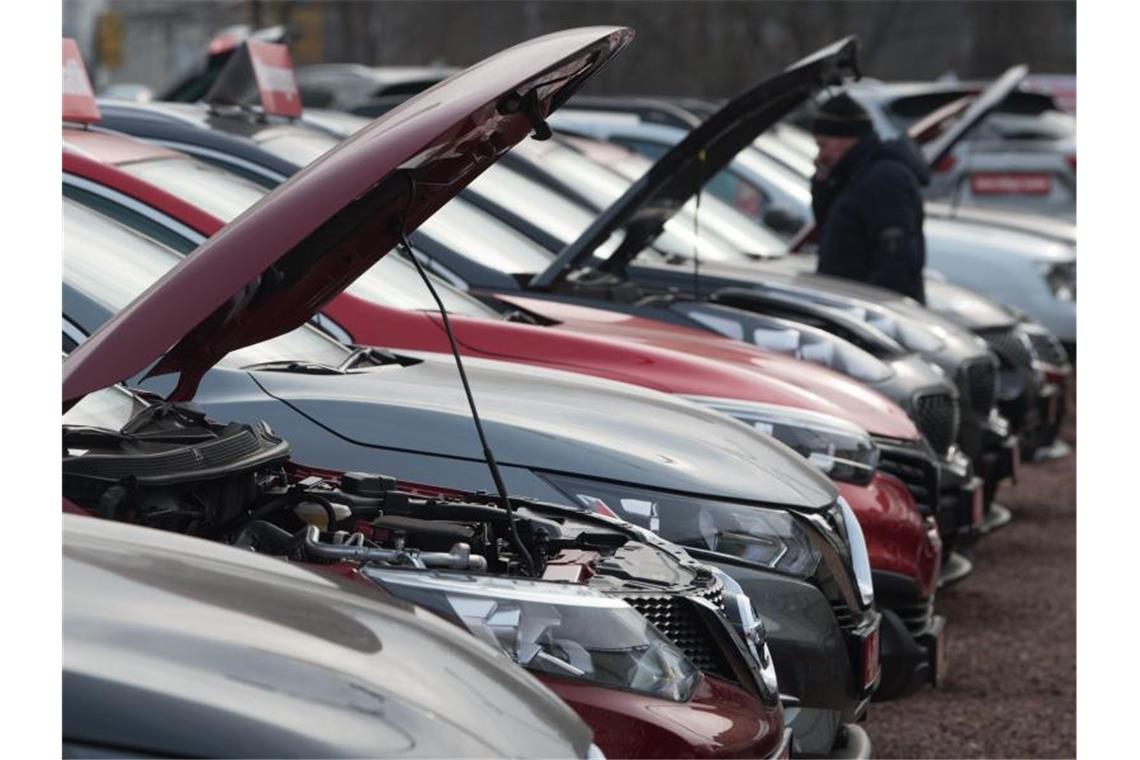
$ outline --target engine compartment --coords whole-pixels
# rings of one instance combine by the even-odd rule
[[[706,567],[651,534],[610,519],[564,507],[514,499],[509,513],[495,496],[401,483],[385,475],[357,472],[341,473],[305,468],[290,461],[288,444],[263,424],[214,424],[192,406],[160,402],[146,407],[117,433],[100,427],[63,426],[63,496],[92,515],[224,542],[256,552],[317,564],[375,563],[412,569],[438,568],[585,584],[614,595],[677,593],[715,594],[721,584]]]

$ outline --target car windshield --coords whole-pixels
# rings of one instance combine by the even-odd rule
[[[382,258],[347,288],[347,292],[360,298],[401,309],[423,311],[438,311],[437,305],[411,262],[393,252]],[[498,313],[432,274],[428,274],[448,313],[472,317],[498,318]]]
[[[304,167],[338,144],[339,140],[331,135],[320,131],[288,125],[264,130],[253,137],[261,148],[278,157],[299,167]]]
[[[523,273],[532,274],[544,271],[552,259],[551,254],[514,229],[479,209],[461,197],[450,200],[418,228],[417,234],[422,235],[486,267],[512,274]]]
[[[227,172],[199,161],[179,157],[144,161],[122,164],[118,168],[163,190],[168,193],[197,207],[224,221],[228,222],[254,203],[267,192],[264,188]]]
[[[177,253],[75,202],[64,199],[64,283],[106,309],[109,315],[118,313],[154,282],[168,272],[182,258]],[[266,341],[232,352],[219,363],[224,366],[241,367],[272,361],[299,361],[339,366],[351,351],[313,328],[306,326]]]
[[[521,218],[527,219],[562,243],[567,244],[577,239],[595,219],[591,212],[541,184],[499,165],[492,165],[468,186],[468,191],[484,198],[494,204],[510,211]]]
[[[116,431],[120,430],[146,405],[120,386],[111,386],[87,395],[77,403],[63,415],[63,424],[69,426],[79,426],[94,427]]]
[[[656,245],[666,251],[688,257],[692,254],[694,229],[701,238],[710,232],[744,253],[775,254],[787,247],[782,241],[716,197],[711,195],[702,198],[698,216],[695,201],[691,199],[666,225],[666,230],[656,239]],[[545,170],[570,184],[599,209],[603,209],[614,203],[627,191],[633,180],[597,163],[572,148],[554,145],[535,158]],[[709,250],[700,252],[714,257],[723,252],[724,246],[707,246]],[[653,164],[649,160],[637,162],[646,170]],[[631,160],[641,157],[631,156]]]

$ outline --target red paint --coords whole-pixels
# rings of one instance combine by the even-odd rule
[[[855,513],[864,532],[872,569],[900,574],[913,580],[924,597],[934,594],[941,561],[942,545],[936,533],[931,534],[912,496],[903,483],[892,476],[879,472],[867,487],[844,483],[835,483],[842,496],[846,499]]]
[[[766,708],[751,695],[734,685],[713,677],[703,676],[690,702],[682,704],[646,695],[596,687],[537,673],[541,681],[575,710],[595,731],[594,741],[609,758],[701,758],[768,757],[778,750],[784,729],[782,708]]]
[[[286,45],[255,40],[247,40],[247,44],[260,99],[266,114],[297,118],[302,115],[302,105],[289,51]]]
[[[99,121],[101,117],[80,51],[74,39],[62,38],[62,117],[64,121],[83,123],[91,123]]]

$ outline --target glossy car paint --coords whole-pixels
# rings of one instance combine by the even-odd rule
[[[134,754],[246,757],[378,757],[586,756],[591,740],[590,729],[550,691],[494,651],[436,617],[357,583],[203,540],[76,515],[63,516],[63,741],[66,748]]]
[[[807,474],[809,480],[813,486],[818,487],[823,486],[826,490],[830,490],[826,485],[826,481],[824,481],[817,475],[809,469],[805,469],[804,465],[798,462],[798,457],[797,457],[789,452],[789,456],[787,458],[787,462],[795,462],[797,463],[793,466]],[[453,414],[452,417],[453,421],[457,422],[461,419],[465,423],[466,431],[469,435],[471,431],[469,425],[470,422],[469,415],[466,409],[466,405],[462,403],[461,407],[463,410],[461,414]],[[701,415],[705,415],[705,419],[710,421],[715,420],[717,425],[722,425],[724,421],[722,418],[707,413],[695,407],[688,407],[686,404],[686,407]],[[162,279],[158,285],[152,288],[148,293],[153,295],[156,291],[161,292],[162,288],[162,283],[168,282],[172,279],[176,279],[178,275],[176,272]],[[228,234],[233,233],[235,226],[232,226],[221,233],[215,240],[225,238]],[[773,741],[773,748],[779,745],[781,739],[782,733],[781,731],[777,731],[777,735],[772,737]],[[195,367],[191,365],[188,369],[192,372],[208,368],[208,364],[202,363]],[[67,362],[69,364],[74,361],[78,361],[75,358],[78,354],[81,358],[84,354],[83,349],[79,349]],[[130,311],[137,307],[141,303],[145,302],[148,296],[145,296],[135,303]],[[497,108],[489,114],[492,119],[498,118],[500,115]],[[108,333],[114,336],[114,327],[110,327],[103,331],[104,336]],[[504,70],[508,69],[517,75],[517,67],[511,66],[503,66]],[[536,383],[532,377],[529,382],[532,387],[537,386],[542,384],[541,379]],[[442,361],[437,364],[436,368],[443,366],[447,366],[450,370],[450,362],[444,362]],[[210,384],[218,375],[210,374],[212,375],[207,377],[207,384]],[[455,390],[454,379],[452,378],[448,380],[448,384],[452,390]],[[445,175],[457,181],[456,177],[462,177],[462,171],[457,175],[453,174]],[[244,375],[246,373],[232,373],[228,376],[232,379],[236,378],[240,375]],[[493,138],[494,136],[492,130],[485,130],[484,135]],[[834,492],[830,491],[826,495],[829,501],[834,498]],[[204,397],[208,397],[209,393],[208,392],[199,393],[199,401]],[[194,257],[194,262],[202,259],[202,251]],[[188,351],[187,354],[191,356],[200,356],[200,352],[196,353],[192,351]],[[81,375],[83,374],[83,368],[81,365],[77,371],[76,369],[76,374]],[[248,220],[246,221],[247,227],[249,224],[248,219],[253,215],[252,213],[246,215],[243,219]],[[120,347],[113,339],[109,341],[113,347]],[[284,189],[277,197],[276,202],[280,204],[280,196],[284,194]],[[460,150],[459,156],[467,156],[471,155]],[[429,160],[426,164],[429,170],[436,167],[433,167]],[[450,167],[453,171],[459,169],[461,171],[462,167],[453,166]],[[309,312],[301,316],[306,319],[311,313],[311,308]],[[564,82],[566,78],[562,77],[558,77],[558,82]],[[475,461],[481,460],[481,452],[479,452]],[[567,35],[552,35],[553,38],[569,36]],[[274,295],[276,297],[280,297],[280,288]],[[91,354],[87,354],[87,361],[91,362]],[[421,364],[427,364],[429,361],[421,359]],[[188,366],[179,366],[179,369],[186,370]],[[175,266],[175,270],[182,266],[181,262]],[[277,425],[273,426],[278,430],[282,430],[281,426]],[[205,351],[208,357],[211,352],[215,349]],[[514,112],[509,108],[506,109],[508,114]],[[262,392],[262,401],[267,400]],[[192,315],[189,319],[192,325],[193,323],[193,319]],[[436,196],[433,194],[429,194],[429,199]],[[85,346],[91,345],[91,342],[82,344]],[[371,397],[371,394],[364,394],[364,397]],[[215,260],[220,254],[214,253]],[[472,372],[473,376],[477,376],[477,369],[476,372]],[[526,131],[522,131],[519,135],[521,137]],[[188,392],[190,389],[183,389],[183,392]],[[409,431],[413,428],[406,428],[405,432]],[[342,460],[339,465],[343,467],[344,464]],[[753,751],[758,748],[755,747],[748,751]],[[478,156],[479,154],[477,150],[474,155]],[[266,308],[264,304],[260,308],[265,309]],[[551,38],[546,38],[547,42],[551,40]],[[125,319],[128,324],[130,319]],[[401,197],[397,196],[398,199],[403,200]],[[204,333],[209,334],[208,329]],[[280,404],[274,404],[274,406],[280,406]],[[183,262],[190,260],[188,259],[184,259]],[[170,288],[171,292],[176,289]],[[255,311],[252,313],[256,314],[259,313]],[[467,126],[466,121],[463,126]],[[215,248],[213,250],[217,251],[219,249]],[[191,277],[189,279],[193,280],[195,278]],[[176,361],[174,366],[178,366]],[[95,348],[90,350],[94,352]],[[65,396],[68,394],[65,390]],[[435,178],[440,179],[437,175]],[[557,95],[556,91],[553,95]],[[249,326],[247,322],[245,326]],[[126,332],[130,332],[129,328]],[[196,381],[193,385],[197,385]],[[651,747],[648,751],[652,751]],[[398,163],[403,163],[403,160]],[[256,225],[253,226],[256,230]],[[124,328],[120,327],[121,331]],[[203,405],[208,406],[208,403]],[[748,432],[743,427],[742,429]],[[423,168],[424,164],[420,166]],[[73,374],[72,377],[77,376]],[[232,252],[230,255],[234,255]],[[312,308],[316,308],[314,305]],[[263,377],[262,379],[268,379]],[[122,333],[120,333],[121,338]]]
[[[283,426],[278,423],[281,421],[275,418],[270,415],[256,415],[259,416],[265,416],[270,420],[270,424],[274,425],[277,430],[283,430]],[[322,430],[314,430],[314,438],[319,438],[320,434],[327,434],[327,432]],[[476,463],[472,463],[474,468],[483,471],[482,476],[486,478],[486,473],[480,465]],[[451,467],[457,467],[455,461],[448,461],[447,465]],[[280,407],[275,405],[275,409],[271,411],[279,411]],[[375,465],[375,459],[372,460],[372,465]],[[435,474],[438,474],[438,468],[435,472]],[[201,399],[203,394],[200,394],[200,399]],[[824,749],[827,749],[827,746],[824,746]],[[308,440],[308,436],[306,436],[306,440]],[[339,443],[343,447],[343,443]],[[207,389],[203,389],[204,391]]]
[[[701,332],[678,329],[672,338],[679,351],[661,351],[633,340],[615,341],[576,335],[568,330],[553,329],[452,315],[451,322],[465,355],[501,359],[575,371],[680,394],[717,396],[781,404],[857,420],[877,435],[914,440],[919,436],[903,412],[883,398],[839,375],[815,366],[756,351],[727,340],[710,340]],[[894,496],[894,511],[910,509],[911,521],[892,514],[887,528],[870,529],[867,523],[883,517],[882,476],[869,486],[841,485],[841,491],[864,525],[873,568],[907,573],[930,595],[940,558],[938,547],[931,542],[912,497],[905,491]],[[446,352],[450,349],[438,315],[387,307],[343,292],[330,303],[323,313],[348,331],[354,343],[392,348]],[[105,165],[96,173],[92,167],[65,154],[64,171],[121,191],[182,221],[180,208],[171,203],[169,194]],[[728,365],[690,359],[686,353],[707,343],[736,363]],[[631,337],[656,336],[655,323],[631,317],[624,320],[624,329]],[[222,222],[202,213],[186,221],[208,236],[221,228]],[[565,311],[613,321],[621,315],[599,310],[565,306]],[[812,384],[821,386],[835,401],[808,391]],[[910,567],[899,563],[899,556],[910,556]]]

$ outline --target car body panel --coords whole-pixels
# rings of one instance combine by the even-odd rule
[[[234,756],[547,756],[568,751],[583,758],[590,743],[590,730],[553,694],[493,651],[438,618],[355,583],[207,541],[87,517],[64,516],[63,729],[65,741],[161,755]],[[473,688],[480,698],[438,687],[442,682]],[[504,731],[487,733],[489,719]]]

